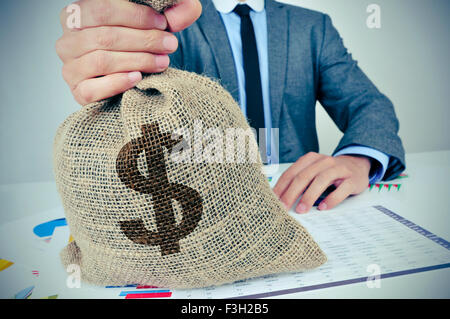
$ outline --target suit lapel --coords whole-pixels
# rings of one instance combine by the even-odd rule
[[[219,14],[216,10],[212,1],[206,0],[202,0],[203,10],[202,16],[198,20],[197,22],[200,27],[212,50],[218,70],[221,83],[231,94],[235,100],[239,103],[239,92],[238,83],[232,51],[228,39],[225,27]]]
[[[288,16],[286,8],[283,4],[270,0],[266,0],[266,6],[268,30],[269,74],[270,97],[272,116],[272,124],[274,128],[279,127],[280,115],[286,76],[288,40]]]

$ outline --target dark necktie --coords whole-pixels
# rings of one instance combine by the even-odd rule
[[[251,126],[257,131],[257,142],[261,141],[260,150],[261,154],[265,159],[265,134],[260,137],[259,128],[265,128],[263,103],[261,81],[258,53],[254,29],[250,16],[251,8],[247,5],[237,5],[233,11],[241,17],[241,34],[243,55],[245,78],[246,100],[247,117]]]

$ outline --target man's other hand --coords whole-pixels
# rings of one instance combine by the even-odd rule
[[[351,156],[345,155],[334,157],[319,154],[311,152],[303,156],[293,164],[282,175],[273,190],[288,210],[292,207],[299,197],[302,196],[295,209],[296,213],[306,213],[311,209],[315,202],[329,186],[333,185],[337,188],[325,198],[318,206],[319,210],[325,210],[333,208],[349,196],[361,193],[367,188],[369,181],[369,174],[371,166],[370,160],[363,156]]]

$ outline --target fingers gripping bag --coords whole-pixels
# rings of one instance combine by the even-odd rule
[[[256,161],[249,161],[246,152],[226,151],[243,145],[249,149],[257,143],[252,133],[243,140],[237,135],[226,135],[229,131],[248,132],[249,126],[239,107],[228,92],[215,81],[197,74],[170,68],[163,73],[146,75],[137,86],[118,96],[85,106],[65,120],[57,131],[54,147],[54,164],[55,178],[73,240],[60,252],[64,267],[74,264],[80,267],[82,281],[98,285],[120,285],[137,284],[171,288],[194,288],[219,285],[253,277],[276,273],[308,270],[322,265],[326,260],[326,256],[306,230],[287,213],[271,189],[263,173],[259,153]],[[169,7],[175,1],[135,1],[147,4],[159,10]]]

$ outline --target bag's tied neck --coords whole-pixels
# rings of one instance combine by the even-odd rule
[[[140,4],[147,5],[159,12],[161,13],[166,9],[176,4],[179,0],[129,0],[129,1]]]

